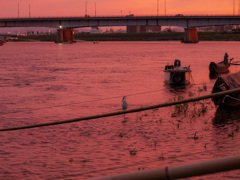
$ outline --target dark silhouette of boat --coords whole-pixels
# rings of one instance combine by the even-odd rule
[[[220,74],[227,73],[229,72],[229,68],[232,60],[233,60],[233,58],[229,60],[228,59],[229,55],[226,53],[225,52],[224,59],[224,60],[220,62],[216,63],[214,62],[210,62],[209,67],[210,75],[216,74]]]
[[[237,121],[235,120],[239,121],[240,115],[240,106],[236,107],[223,106],[219,106],[216,111],[215,114],[214,118],[212,119],[213,123],[218,124],[228,123],[232,121]]]
[[[236,73],[235,73],[219,75],[213,87],[212,92],[213,93],[219,92],[227,90],[231,90],[236,88],[240,88],[240,71]],[[228,106],[235,107],[240,106],[240,94],[238,93],[233,93],[235,94],[230,94],[222,96],[212,98],[212,102],[213,101],[215,105],[222,106]]]
[[[1,47],[4,43],[4,41],[0,39],[0,45]]]
[[[225,64],[222,62],[217,63],[213,62],[211,62],[209,66],[210,75],[211,74],[219,74],[228,73],[229,71],[230,64]]]

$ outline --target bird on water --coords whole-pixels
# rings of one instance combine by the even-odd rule
[[[125,95],[122,100],[122,110],[127,110],[127,106],[126,97]]]

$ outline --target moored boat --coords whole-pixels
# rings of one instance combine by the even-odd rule
[[[225,64],[222,62],[217,63],[213,62],[211,62],[209,66],[210,75],[211,74],[219,74],[228,73],[229,71],[230,64]]]
[[[213,87],[212,92],[213,93],[219,92],[227,90],[235,89],[236,88],[240,88],[240,71],[236,73],[226,74],[218,76],[218,77]],[[227,106],[236,107],[240,106],[240,94],[238,93],[234,93],[236,94],[232,94],[216,97],[212,98],[212,102],[213,101],[215,105],[222,106]]]
[[[0,45],[1,47],[4,43],[1,39],[0,41]]]
[[[240,106],[236,107],[219,106],[216,111],[215,114],[215,115],[212,120],[214,124],[220,124],[229,122],[237,120],[239,120],[240,114]]]
[[[232,60],[233,60],[233,58],[229,60],[228,59],[229,55],[226,53],[225,52],[224,59],[224,60],[220,62],[216,63],[214,62],[210,62],[209,67],[210,74],[220,74],[227,73],[229,72],[229,68]]]
[[[165,82],[166,84],[175,85],[187,85],[191,83],[191,71],[190,66],[181,66],[181,61],[177,59],[174,61],[174,65],[166,65],[164,70],[165,74]]]

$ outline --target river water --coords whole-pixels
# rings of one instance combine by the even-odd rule
[[[212,61],[218,62],[222,60],[225,52],[236,61],[240,60],[240,42],[202,42],[195,44],[183,44],[179,42],[101,42],[97,43],[87,42],[81,42],[73,44],[57,44],[49,42],[9,42],[0,47],[0,128],[6,128],[58,121],[111,112],[120,111],[122,97],[126,95],[129,109],[158,104],[183,98],[195,97],[211,93],[212,88],[216,79],[209,77],[208,65]],[[190,103],[186,106],[168,107],[135,113],[66,124],[5,132],[0,132],[0,180],[19,179],[89,179],[109,175],[189,163],[240,154],[239,111],[227,110],[224,115],[225,122],[216,122],[219,110],[209,99],[195,103]],[[180,59],[183,65],[190,65],[192,70],[192,85],[181,89],[172,88],[164,84],[163,80],[164,76],[163,70],[166,64],[172,64],[175,59]],[[198,177],[188,179],[235,179],[240,178],[240,170],[233,171]],[[240,70],[240,66],[230,66],[230,72],[236,72]],[[229,118],[234,113],[236,118]]]

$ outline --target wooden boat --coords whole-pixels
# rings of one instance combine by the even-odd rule
[[[215,114],[214,118],[212,120],[214,124],[218,124],[227,123],[230,121],[232,121],[239,120],[240,114],[240,106],[236,107],[219,106],[216,111]]]
[[[236,88],[240,88],[240,71],[236,73],[226,74],[218,76],[218,77],[213,87],[212,92],[213,93],[229,90]],[[212,98],[212,102],[213,101],[215,105],[223,106],[227,106],[236,107],[240,106],[240,94],[238,93],[236,94],[231,94]]]
[[[232,60],[233,60],[233,58],[229,60],[228,59],[229,56],[228,53],[225,53],[224,58],[224,60],[220,62],[217,63],[213,62],[210,63],[209,68],[210,74],[220,74],[227,73],[229,72],[229,68]]]
[[[213,62],[211,62],[209,66],[210,75],[211,74],[221,74],[229,72],[230,63],[224,64],[226,63],[221,62],[217,63]]]
[[[166,65],[164,70],[165,74],[165,83],[171,85],[187,85],[191,83],[191,71],[190,66],[181,66],[181,64],[180,60],[176,59],[174,62],[174,65]]]

